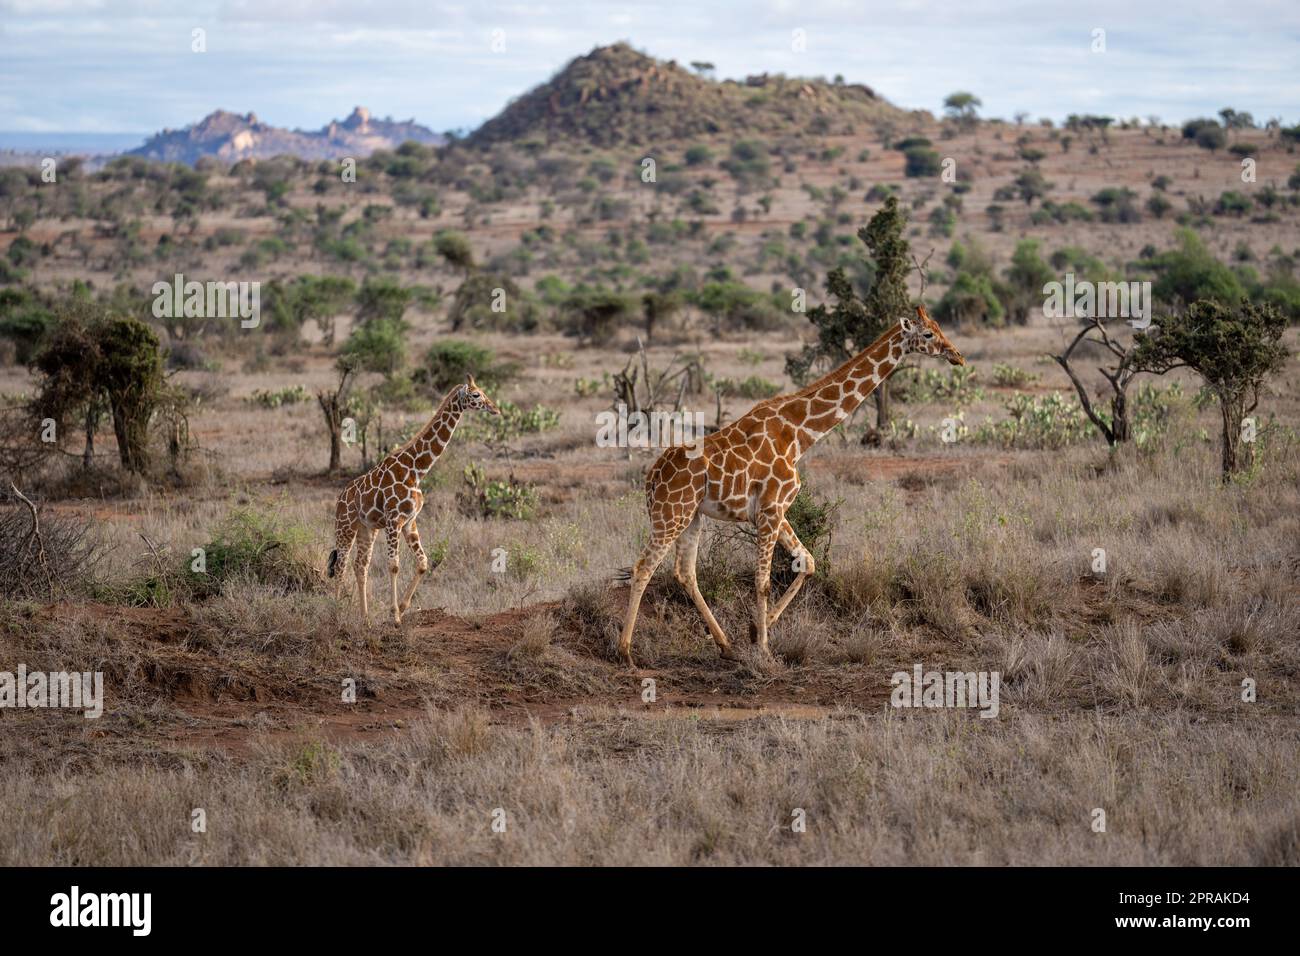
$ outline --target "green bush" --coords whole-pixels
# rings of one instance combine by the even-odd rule
[[[556,427],[559,423],[559,412],[539,404],[526,411],[510,401],[501,401],[496,404],[501,412],[500,416],[481,416],[467,426],[466,433],[471,440],[506,442],[526,434],[536,434]]]
[[[272,409],[287,405],[295,404],[311,400],[312,396],[308,389],[300,383],[277,390],[255,390],[245,401]]]
[[[312,533],[302,525],[289,523],[275,514],[248,508],[236,508],[224,518],[203,550],[201,571],[195,571],[196,556],[186,556],[181,579],[192,594],[201,599],[219,594],[228,583],[251,581],[284,592],[316,590],[321,582],[310,556],[315,543]]]
[[[995,290],[992,278],[986,274],[975,274],[960,270],[935,308],[936,317],[945,324],[960,325],[972,321],[996,326],[1001,325],[1005,317],[1005,310]]]
[[[904,151],[905,161],[905,175],[910,178],[918,178],[939,175],[942,167],[941,159],[937,151],[925,146],[914,146]]]
[[[356,326],[341,350],[343,358],[363,370],[391,375],[398,371],[406,361],[405,333],[409,325],[402,320],[389,318],[376,318]]]
[[[724,395],[756,400],[767,399],[780,394],[782,386],[756,375],[753,375],[741,381],[725,378],[718,379],[713,382],[714,387]]]
[[[1221,262],[1211,254],[1198,235],[1189,229],[1182,229],[1177,232],[1178,248],[1158,255],[1150,261],[1158,276],[1152,287],[1154,298],[1166,304],[1182,303],[1189,304],[1199,299],[1209,299],[1228,305],[1237,303],[1246,293],[1240,280],[1230,267]]]
[[[907,366],[897,371],[891,378],[892,393],[898,401],[906,403],[919,403],[941,401],[965,405],[982,399],[985,393],[973,382],[977,374],[972,366],[953,367],[947,370],[925,367]]]
[[[993,370],[993,381],[995,385],[1003,387],[1022,387],[1037,381],[1042,377],[1037,373],[1032,373],[1018,367],[1002,363],[995,363]]]
[[[694,167],[703,165],[709,163],[712,159],[713,153],[707,146],[701,145],[696,145],[688,148],[684,155],[684,159],[687,166]]]
[[[9,339],[14,343],[16,361],[25,366],[35,357],[44,339],[55,325],[55,317],[51,311],[30,301],[25,301],[10,289],[0,293],[0,336]],[[7,307],[8,302],[14,302],[15,306]]]
[[[467,376],[473,375],[477,384],[490,393],[505,384],[517,374],[518,366],[512,363],[496,361],[494,352],[490,349],[465,340],[441,339],[432,344],[425,355],[423,367],[416,371],[415,380],[441,394],[466,381]]]
[[[488,480],[481,466],[471,464],[465,467],[463,475],[465,489],[459,497],[462,509],[473,516],[519,520],[530,520],[535,516],[539,501],[539,496],[535,488],[525,483],[516,482],[512,476],[505,480]]]
[[[1092,435],[1094,427],[1076,400],[1066,398],[1060,393],[1054,392],[1044,396],[1034,396],[1023,393],[1015,394],[1005,405],[1010,417],[997,422],[987,421],[970,432],[970,439],[976,443],[998,445],[1005,448],[1050,449],[1062,448],[1087,439]]]
[[[1253,199],[1243,193],[1235,191],[1224,191],[1216,202],[1214,208],[1214,214],[1219,215],[1243,216],[1250,212],[1254,205]]]

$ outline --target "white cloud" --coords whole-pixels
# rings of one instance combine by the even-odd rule
[[[150,129],[191,123],[216,106],[253,110],[272,123],[310,127],[345,114],[356,103],[439,128],[474,125],[590,47],[626,38],[656,57],[714,61],[721,77],[768,71],[844,77],[865,83],[902,106],[937,111],[946,93],[965,88],[982,96],[986,114],[1008,116],[1019,110],[1057,117],[1081,111],[1184,119],[1230,105],[1294,122],[1300,95],[1295,55],[1300,5],[1269,0],[1142,5],[1126,0],[918,0],[889,4],[825,0],[748,0],[631,2],[430,2],[426,0],[204,0],[182,4],[139,0],[1,0],[0,55],[8,97],[0,101],[0,129]],[[208,53],[189,52],[190,32],[197,25],[208,30]],[[1107,53],[1090,53],[1091,30],[1107,29]],[[492,29],[505,30],[507,52],[493,55],[488,47]],[[807,31],[807,51],[799,55],[790,49],[791,29]]]

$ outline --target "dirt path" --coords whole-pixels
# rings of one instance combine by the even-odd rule
[[[564,620],[558,603],[543,603],[474,619],[435,610],[412,612],[399,630],[373,619],[369,627],[315,635],[314,642],[289,654],[275,646],[276,635],[227,634],[185,608],[134,608],[102,604],[50,605],[35,611],[31,625],[50,626],[58,619],[75,616],[108,643],[93,650],[105,675],[105,718],[89,727],[79,715],[59,714],[63,728],[116,739],[119,745],[176,752],[215,749],[237,754],[270,741],[321,738],[344,743],[407,730],[429,710],[468,706],[486,710],[494,722],[507,725],[592,719],[658,719],[682,715],[726,725],[769,714],[792,719],[832,719],[840,709],[874,710],[884,706],[890,688],[880,682],[880,669],[848,665],[763,668],[718,660],[701,625],[695,638],[675,636],[668,653],[652,628],[689,627],[668,598],[666,617],[644,616],[644,665],[633,673],[612,658],[602,640],[583,634],[581,626]],[[557,622],[549,642],[528,643],[528,624],[545,615]],[[606,621],[621,613],[625,591],[613,587],[604,596]],[[11,721],[50,721],[51,712],[13,712]],[[345,680],[355,688],[355,702],[344,701]],[[646,699],[647,680],[654,682],[654,700]]]

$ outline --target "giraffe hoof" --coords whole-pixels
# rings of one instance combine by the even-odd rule
[[[734,648],[729,645],[720,649],[720,658],[724,660],[736,662],[741,660],[740,655],[736,652]]]
[[[755,622],[751,621],[749,625],[749,638],[751,643],[758,643],[758,630]]]

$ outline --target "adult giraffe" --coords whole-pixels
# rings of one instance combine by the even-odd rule
[[[633,569],[628,607],[618,650],[631,668],[631,643],[641,599],[653,572],[676,541],[675,578],[686,587],[725,659],[736,659],[735,651],[706,603],[696,580],[696,561],[704,515],[718,520],[753,523],[757,531],[756,606],[750,637],[768,654],[768,632],[815,569],[814,560],[784,517],[800,488],[797,461],[824,435],[849,416],[894,369],[904,354],[917,353],[944,357],[955,366],[966,362],[921,305],[917,307],[917,321],[905,317],[859,354],[799,392],[762,401],[737,420],[696,442],[666,449],[646,473],[647,504],[651,522],[651,538]],[[777,542],[798,558],[799,573],[769,615],[767,609],[772,555]]]
[[[416,520],[425,500],[418,484],[442,454],[465,410],[484,409],[497,416],[501,412],[469,376],[466,383],[451,389],[428,424],[405,445],[382,460],[373,469],[351,481],[338,498],[336,506],[336,546],[328,558],[328,577],[340,577],[346,570],[349,552],[357,538],[356,576],[363,619],[368,615],[368,570],[376,536],[382,528],[386,533],[392,594],[394,624],[399,624],[423,575],[429,571],[429,561],[421,545]],[[399,606],[398,598],[399,544],[403,535],[417,558],[416,574]],[[336,583],[336,598],[343,582]]]

